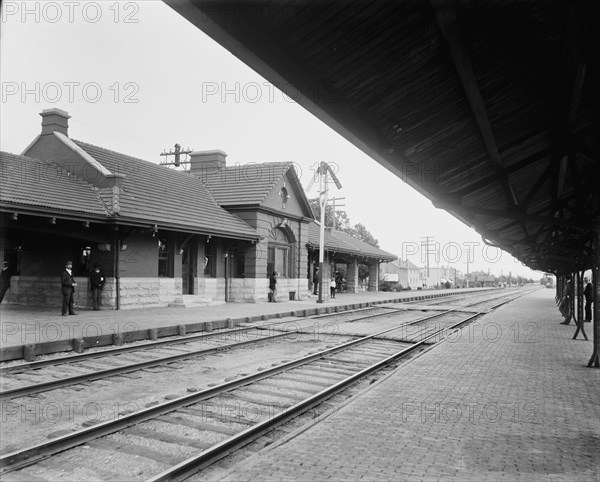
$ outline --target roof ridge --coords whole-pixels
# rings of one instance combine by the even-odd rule
[[[5,154],[11,156],[15,158],[23,158],[53,166],[59,171],[64,174],[68,177],[76,179],[87,186],[94,191],[95,186],[91,183],[85,179],[74,174],[57,164],[50,160],[46,160],[35,157],[18,154],[11,153],[7,151],[0,151],[0,153]]]
[[[248,163],[244,164],[237,162],[233,165],[227,165],[221,169],[208,172],[207,175],[217,174],[223,170],[232,170],[251,167],[268,166],[292,166],[295,164],[291,161],[275,161],[261,162],[249,161]]]
[[[271,194],[273,190],[279,182],[289,171],[293,167],[293,163],[285,164],[287,163],[279,163],[274,162],[270,163],[264,163],[266,165],[289,166],[285,171],[283,169],[280,173],[279,176],[275,177],[272,182],[270,187],[266,190],[265,194],[261,200],[261,203],[265,201]]]
[[[0,151],[0,158],[6,159],[6,162],[18,162],[23,167],[24,162],[39,163],[45,166],[50,166],[56,170],[56,172],[61,174],[60,178],[70,179],[70,182],[76,181],[82,187],[80,188],[89,190],[91,195],[95,197],[99,202],[99,204],[107,217],[111,215],[110,211],[100,195],[100,189],[85,179],[76,175],[53,161],[20,154],[16,154],[5,151]]]
[[[179,183],[182,189],[199,194],[200,190],[203,199],[207,202],[207,210],[214,209],[213,214],[219,216],[220,221],[229,224],[229,233],[236,232],[240,234],[255,234],[256,230],[242,219],[228,211],[216,201],[215,197],[204,181],[200,178],[187,172],[174,170],[159,164],[81,141],[73,140],[76,144],[80,145],[82,149],[91,154],[98,158],[101,165],[104,161],[109,165],[131,161],[131,167],[137,172],[145,172],[152,176],[161,176],[170,183]],[[129,201],[136,200],[135,188],[126,180],[121,190],[127,196]],[[121,219],[130,215],[121,212]],[[134,179],[137,174],[133,174]]]
[[[166,173],[172,173],[179,176],[185,176],[181,178],[193,182],[203,182],[197,176],[191,175],[189,171],[178,171],[144,159],[136,157],[117,151],[82,141],[71,139],[74,142],[78,144],[82,144],[83,146],[98,149],[110,154],[124,158],[127,160],[138,161],[154,168],[160,169]]]
[[[232,193],[236,183],[245,182],[242,204],[262,204],[273,192],[274,187],[286,176],[289,171],[294,169],[294,164],[290,161],[283,162],[272,162],[243,164],[237,163],[233,166],[226,166],[221,169],[207,171],[198,176],[219,205],[232,205]]]
[[[135,160],[155,165],[160,167],[160,165],[144,159],[137,157],[132,156],[127,154],[104,147],[87,142],[71,138],[68,138],[76,143],[85,145],[94,148],[101,149],[108,152],[129,158]]]
[[[238,160],[235,165],[247,165],[251,164],[256,165],[273,164],[277,165],[282,164],[293,164],[293,161],[265,161],[261,162],[255,161],[249,161],[245,164],[241,164]]]

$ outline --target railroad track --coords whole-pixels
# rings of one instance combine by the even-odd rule
[[[348,342],[261,372],[238,379],[109,421],[104,422],[23,450],[8,454],[0,458],[0,472],[5,480],[40,479],[40,472],[52,477],[75,477],[65,467],[72,466],[83,478],[104,473],[103,478],[119,477],[134,480],[149,479],[148,471],[153,471],[150,480],[169,480],[182,478],[217,460],[241,445],[323,401],[370,373],[425,347],[432,334],[417,343],[409,344],[388,338],[402,327],[396,327]],[[476,312],[453,324],[456,328],[482,315]],[[106,467],[107,458],[121,461],[125,456],[127,463],[111,463],[111,470]],[[124,469],[127,473],[115,472],[116,465]],[[225,413],[226,420],[218,420]],[[14,478],[8,475],[15,470]],[[42,468],[37,466],[45,460]]]
[[[8,454],[0,458],[2,480],[44,480],[43,475],[50,478],[99,478],[104,479],[117,478],[161,480],[179,480],[197,471],[276,426],[317,405],[368,374],[418,351],[436,341],[434,337],[446,334],[483,314],[476,312],[441,328],[431,326],[420,334],[420,340],[409,343],[397,334],[407,326],[398,326],[342,344],[270,369],[172,400],[74,432],[34,446]],[[415,320],[411,324],[422,324],[447,315],[447,311]],[[116,466],[123,467],[127,473],[115,471]],[[495,304],[508,303],[509,298]],[[106,461],[112,461],[108,470]],[[76,472],[65,470],[69,466]]]
[[[294,330],[298,329],[297,318],[288,321],[282,320],[276,322],[259,325],[188,336],[183,339],[165,340],[134,346],[121,347],[97,352],[92,352],[40,361],[9,366],[0,369],[0,378],[4,386],[17,383],[22,386],[0,390],[0,400],[12,399],[58,388],[90,381],[98,380],[152,367],[188,360],[267,341],[276,341],[290,335],[289,330],[285,330],[286,324]],[[353,321],[368,316],[389,315],[391,311],[381,308],[368,308],[351,312],[337,314],[340,322]],[[32,384],[26,384],[40,375],[42,369],[45,369],[44,377],[50,380]]]
[[[254,344],[285,339],[290,333],[285,327],[291,325],[296,332],[303,333],[297,319],[253,326],[189,336],[184,339],[164,340],[136,346],[121,347],[99,352],[92,352],[36,362],[14,365],[0,369],[0,378],[3,387],[0,391],[0,401],[32,395],[51,390],[129,373],[145,369],[193,359]],[[355,311],[320,315],[310,318],[314,320],[330,319],[334,316],[338,323],[363,321],[372,318],[387,317],[402,310],[396,308],[373,307]],[[512,298],[508,295],[503,295],[474,302],[462,307],[467,308],[492,302],[500,298]],[[420,319],[401,325],[407,327],[424,322]],[[458,308],[441,312],[437,316],[460,310]],[[36,381],[40,377],[44,377],[46,381]],[[18,386],[4,389],[10,384]],[[242,337],[247,339],[239,341]]]

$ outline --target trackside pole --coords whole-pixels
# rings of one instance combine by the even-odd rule
[[[593,291],[593,353],[586,367],[600,367],[600,308],[598,304],[600,300],[600,223],[597,222],[593,227],[593,248],[594,257],[592,261],[592,281],[594,290]]]
[[[583,285],[584,269],[580,272],[576,272],[575,275],[577,294],[577,313],[576,324],[577,328],[575,333],[572,339],[576,339],[580,331],[587,342],[588,338],[586,332],[585,334],[584,323],[584,319],[583,292],[584,288]]]
[[[320,188],[320,205],[321,209],[320,218],[320,236],[319,259],[319,275],[318,298],[317,303],[323,303],[323,280],[324,258],[325,211],[327,204],[327,169],[322,162],[319,176]]]

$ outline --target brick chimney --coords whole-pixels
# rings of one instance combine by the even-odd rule
[[[42,117],[42,130],[41,135],[51,134],[56,131],[61,133],[68,137],[68,120],[70,117],[67,112],[57,108],[43,110],[40,114]]]
[[[190,170],[191,174],[201,177],[204,175],[215,173],[225,168],[227,155],[224,151],[218,150],[211,150],[207,151],[197,151],[190,153]]]

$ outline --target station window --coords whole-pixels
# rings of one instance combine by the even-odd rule
[[[158,277],[172,277],[171,266],[172,265],[171,260],[170,250],[166,239],[159,239],[158,244]]]
[[[80,249],[80,269],[82,272],[86,272],[90,270],[90,260],[92,252],[91,247],[89,246],[85,246]]]
[[[244,254],[236,253],[233,259],[233,271],[232,276],[236,278],[245,278],[245,258]]]
[[[204,271],[204,275],[207,277],[216,277],[216,268],[214,262],[214,244],[210,244],[210,238],[208,238],[205,245]]]

